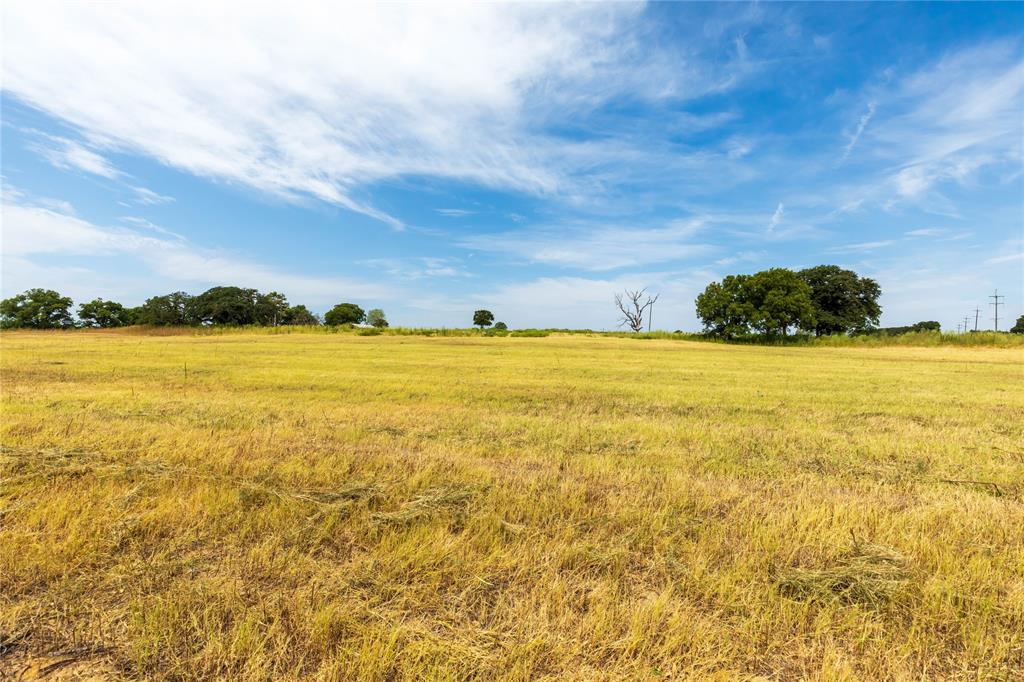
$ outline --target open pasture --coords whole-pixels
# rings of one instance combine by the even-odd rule
[[[157,336],[76,332],[3,334],[0,476],[0,669],[41,674],[43,660],[64,671],[120,679],[680,679],[1022,679],[1024,663],[1024,348],[764,347],[588,336],[438,338],[296,333]]]

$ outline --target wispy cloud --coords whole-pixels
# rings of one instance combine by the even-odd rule
[[[33,145],[34,149],[54,166],[64,170],[79,170],[109,179],[117,179],[123,174],[116,168],[103,156],[75,141],[64,137],[45,135],[43,141]]]
[[[1001,177],[1012,177],[1020,171],[1022,160],[1021,142],[1024,132],[1020,111],[1024,105],[1024,65],[1017,42],[992,41],[955,50],[913,71],[901,73],[891,68],[856,95],[861,101],[884,102],[884,106],[868,106],[846,144],[840,161],[846,160],[856,147],[861,164],[845,171],[851,175],[840,184],[818,190],[833,194],[835,204],[841,206],[828,217],[835,220],[846,214],[878,208],[891,212],[911,207],[936,215],[963,217],[950,189],[970,187],[990,171]]]
[[[1020,252],[1012,253],[987,259],[983,262],[987,264],[994,264],[1011,262],[1019,260],[1024,260],[1024,251]]]
[[[855,130],[844,149],[839,162],[845,162],[857,144],[869,122],[870,122],[875,113],[876,107],[876,103],[872,101],[868,105],[866,112],[861,117]]]
[[[532,262],[593,271],[601,271],[704,256],[715,250],[711,245],[693,242],[693,238],[706,223],[701,219],[674,221],[662,227],[637,228],[614,225],[561,225],[466,237],[459,240],[458,245],[466,249],[493,252]]]
[[[1021,158],[1020,141],[1024,128],[1020,114],[1024,99],[1024,62],[1020,61],[1016,49],[1006,43],[993,43],[952,53],[935,64],[900,81],[889,95],[905,112],[886,119],[875,128],[876,152],[893,159],[900,166],[891,176],[892,185],[901,199],[919,199],[941,182],[965,183],[986,167],[1019,165]]]
[[[144,218],[136,216],[123,216],[118,219],[135,227],[151,231],[183,241],[187,241],[187,238],[180,234],[164,228]]]
[[[158,2],[115,6],[47,4],[43,2],[5,6],[5,91],[66,120],[109,148],[140,153],[196,175],[226,180],[290,198],[313,196],[401,227],[401,221],[360,198],[360,188],[400,176],[431,176],[471,181],[485,186],[549,196],[564,192],[589,168],[600,145],[584,145],[545,133],[537,124],[595,105],[625,90],[644,97],[677,96],[683,87],[699,93],[707,86],[679,81],[681,73],[699,75],[701,69],[654,55],[638,62],[628,35],[641,6],[597,4],[548,6],[483,4],[450,6],[304,5],[300,11],[271,5],[235,16],[231,41],[223,40],[222,22],[199,3],[192,12]],[[84,155],[68,161],[101,174],[114,172],[97,157]],[[185,35],[199,49],[181,50]],[[288,41],[263,40],[284,31]]]
[[[767,229],[768,233],[772,233],[782,220],[785,212],[783,203],[779,202],[774,212],[769,221]]]
[[[942,228],[922,228],[905,232],[904,235],[908,237],[938,237],[948,235],[949,230]]]
[[[54,255],[125,259],[120,267],[111,267],[108,260],[98,261],[99,272],[86,268],[76,268],[74,273],[63,273],[48,282],[66,282],[69,289],[64,292],[83,300],[97,295],[95,283],[101,279],[121,281],[118,298],[133,297],[137,300],[160,293],[152,289],[153,276],[159,277],[166,286],[188,286],[194,288],[226,284],[252,286],[267,290],[279,290],[313,305],[328,305],[342,295],[374,300],[394,298],[395,290],[387,284],[362,282],[352,279],[289,273],[267,265],[220,251],[203,249],[178,238],[170,239],[144,234],[129,228],[99,226],[83,219],[29,203],[20,202],[4,204],[3,291],[7,293],[38,285],[32,274],[47,270],[46,264],[35,261],[39,256]],[[152,274],[147,278],[118,277],[110,272],[136,270],[140,265]],[[157,226],[145,225],[139,220],[128,220],[133,224],[149,230]]]
[[[424,257],[414,258],[381,258],[365,259],[357,262],[361,265],[374,268],[392,277],[403,279],[414,280],[426,278],[446,278],[469,277],[470,273],[461,268],[457,260],[450,258]]]
[[[833,247],[826,250],[829,253],[837,254],[848,253],[860,253],[873,251],[890,246],[896,242],[893,240],[881,240],[879,241],[865,242]]]
[[[469,210],[454,208],[439,208],[434,210],[440,214],[449,217],[465,217],[473,214],[475,212]]]
[[[147,188],[139,186],[130,187],[136,197],[136,202],[143,205],[156,205],[169,203],[174,201],[173,197],[162,195],[155,192]]]

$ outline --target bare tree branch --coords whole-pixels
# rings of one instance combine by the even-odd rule
[[[652,307],[660,295],[650,296],[643,300],[646,293],[646,288],[638,290],[627,290],[622,294],[616,294],[614,298],[615,304],[623,316],[619,321],[619,326],[627,326],[634,332],[642,331],[645,311]]]

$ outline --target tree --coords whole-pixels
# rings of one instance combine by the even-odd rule
[[[499,331],[506,331],[508,328],[506,323],[502,321],[494,323],[494,330]]]
[[[364,310],[358,305],[351,303],[340,303],[325,314],[324,319],[325,324],[332,326],[337,326],[347,324],[358,324],[363,322],[366,317]]]
[[[389,324],[385,316],[384,311],[378,308],[379,309],[371,309],[366,316],[366,322],[371,326],[377,328],[387,328]]]
[[[489,310],[476,310],[473,315],[473,324],[481,328],[482,329],[491,325],[494,321],[494,316]]]
[[[79,305],[78,316],[83,326],[89,327],[108,328],[126,326],[132,324],[131,309],[126,309],[119,303],[112,301],[104,301],[101,297]]]
[[[163,326],[178,326],[192,324],[193,321],[189,313],[190,303],[193,297],[187,293],[178,291],[167,295],[153,297],[146,300],[144,304],[136,309],[134,313],[134,323],[142,325]]]
[[[255,324],[278,326],[285,323],[285,319],[290,309],[286,295],[273,291],[267,294],[260,294],[256,292],[254,299],[255,303]]]
[[[933,331],[937,332],[941,331],[941,324],[937,321],[921,321],[911,326],[911,330],[916,332],[927,331]]]
[[[272,325],[281,323],[288,309],[287,299],[277,292],[262,294],[255,289],[230,286],[214,287],[191,299],[188,306],[188,317],[197,323],[223,325]]]
[[[1009,329],[1010,333],[1020,334],[1024,334],[1024,315],[1020,315],[1016,321],[1015,325]]]
[[[821,265],[803,270],[797,274],[810,286],[815,323],[811,330],[818,336],[831,334],[861,332],[878,324],[881,311],[878,301],[881,291],[879,285],[872,279],[859,277],[855,272],[832,265]]]
[[[696,311],[703,324],[705,333],[723,338],[729,339],[749,333],[751,321],[755,316],[756,312],[747,300],[746,283],[750,279],[750,275],[731,275],[724,278],[721,283],[714,282],[708,285],[703,293],[696,298]]]
[[[791,327],[812,329],[815,322],[810,286],[793,271],[783,268],[774,268],[754,274],[746,283],[747,302],[756,312],[750,325],[770,337],[779,332],[784,338]]]
[[[616,294],[614,298],[615,304],[623,316],[619,321],[618,326],[629,326],[633,332],[642,331],[643,327],[645,311],[652,307],[659,297],[657,294],[653,297],[647,296],[645,301],[646,288],[634,291],[627,290],[622,294]]]
[[[785,337],[791,327],[812,329],[814,324],[814,308],[810,295],[810,286],[793,271],[782,268],[774,268],[751,275],[737,275],[725,277],[721,283],[712,283],[696,299],[697,313],[704,325],[706,333],[731,339],[754,330],[771,337],[777,333]]]
[[[304,326],[318,326],[321,320],[305,306],[300,304],[287,308],[284,314],[281,324],[287,325]]]
[[[72,298],[62,296],[56,291],[34,287],[17,296],[0,301],[0,325],[4,328],[22,328],[49,329],[73,327],[73,322],[70,310],[72,303]]]

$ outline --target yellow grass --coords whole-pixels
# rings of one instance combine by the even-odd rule
[[[1024,348],[764,347],[599,337],[473,338],[235,333],[211,336],[151,336],[78,332],[2,334],[3,417],[0,468],[0,669],[49,655],[93,662],[104,675],[162,679],[849,679],[1022,679],[1024,664]]]

